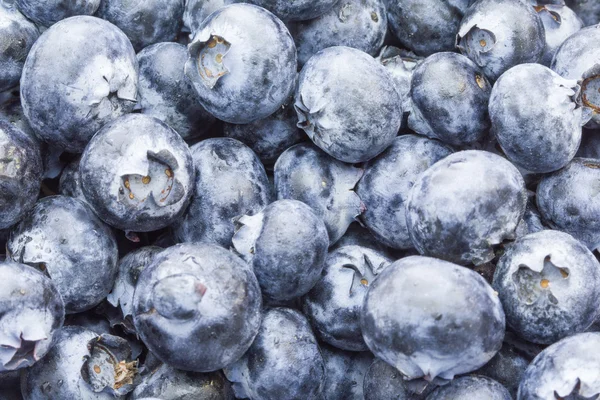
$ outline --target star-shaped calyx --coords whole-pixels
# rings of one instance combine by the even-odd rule
[[[345,264],[341,267],[348,268],[354,271],[353,279],[349,291],[349,295],[353,295],[359,290],[366,290],[378,274],[382,269],[385,263],[383,261],[376,269],[368,256],[365,253],[363,256],[364,264],[362,268],[360,268],[356,265],[352,264]]]
[[[600,396],[600,392],[587,397],[581,394],[581,380],[578,378],[575,385],[572,390],[571,393],[565,396],[561,396],[554,390],[554,395],[555,399],[560,400],[598,400]]]

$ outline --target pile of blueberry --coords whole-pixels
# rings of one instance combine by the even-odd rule
[[[600,0],[0,0],[0,400],[510,400],[600,399]]]

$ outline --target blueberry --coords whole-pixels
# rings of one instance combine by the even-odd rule
[[[321,16],[330,10],[339,0],[300,0],[292,1],[266,0],[249,0],[248,2],[264,8],[270,11],[285,21],[299,21],[312,19]]]
[[[133,317],[136,330],[144,343],[159,359],[178,369],[201,372],[215,371],[239,359],[250,346],[259,329],[261,318],[260,309],[261,305],[260,288],[253,272],[245,262],[227,250],[212,244],[176,244],[155,256],[153,261],[139,276],[133,300]]]
[[[549,67],[555,54],[561,44],[570,36],[581,29],[584,26],[582,21],[573,10],[566,6],[562,5],[547,4],[534,7],[538,14],[544,26],[546,46],[543,54],[539,62]]]
[[[315,338],[307,320],[300,312],[286,308],[275,308],[265,310],[259,332],[247,353],[239,360],[228,366],[225,370],[226,377],[232,382],[236,397],[263,400],[271,399],[275,400],[284,399],[290,400],[299,399],[306,400],[319,399],[325,378],[325,365]]]
[[[497,296],[484,279],[476,273],[466,268],[429,257],[413,256],[399,260],[383,270],[371,285],[364,301],[361,317],[362,332],[368,346],[374,354],[399,370],[408,380],[423,378],[431,382],[450,380],[456,375],[473,371],[489,361],[501,347],[505,326],[504,312]]]
[[[185,72],[197,91],[202,105],[212,114],[221,120],[232,123],[247,123],[267,117],[277,111],[291,94],[294,88],[297,67],[296,50],[292,37],[284,24],[275,16],[261,7],[247,4],[234,4],[219,9],[203,22],[195,33],[194,38],[188,48],[190,56],[185,66]]]
[[[137,55],[139,66],[139,106],[142,113],[158,118],[170,126],[185,139],[195,138],[207,134],[214,124],[215,118],[207,112],[201,106],[196,92],[184,74],[184,66],[188,56],[186,47],[176,43],[159,43],[147,47]]]
[[[585,0],[566,0],[566,4],[578,14],[583,21],[586,26],[594,25],[600,23],[600,3],[595,1]]]
[[[373,355],[369,352],[351,352],[343,351],[333,347],[325,345],[321,345],[320,347],[325,365],[326,376],[323,388],[323,395],[326,400],[364,400],[363,387],[364,378],[374,359]]]
[[[209,15],[218,10],[218,9],[227,5],[234,4],[238,0],[185,0],[185,8],[183,16],[184,30],[191,32],[190,37],[193,37],[195,33],[200,27],[202,23]]]
[[[350,163],[356,163],[366,161],[376,156],[389,146],[398,133],[402,120],[402,109],[401,100],[391,77],[381,65],[369,55],[359,50],[341,46],[335,46],[321,51],[311,58],[301,71],[295,101],[295,106],[298,116],[298,126],[302,128],[315,144],[336,159]],[[370,71],[366,74],[357,74],[356,71]]]
[[[417,250],[422,254],[436,257],[461,264],[482,264],[495,258],[493,247],[506,239],[514,239],[515,230],[524,213],[527,199],[523,178],[516,168],[509,162],[501,157],[485,151],[470,150],[455,153],[439,161],[419,176],[409,194],[406,204],[406,217],[409,234]]]
[[[531,199],[529,199],[526,207],[525,212],[515,231],[515,237],[520,238],[531,233],[538,232],[547,229],[542,220],[541,214]]]
[[[215,243],[227,248],[232,245],[231,240],[234,234],[234,218],[247,214],[252,215],[258,212],[273,200],[273,191],[263,166],[257,156],[246,146],[237,140],[226,138],[211,138],[198,143],[191,148],[196,171],[195,190],[189,207],[182,219],[176,225],[176,234],[182,242],[193,242],[202,241]]]
[[[51,280],[31,267],[21,264],[8,261],[0,263],[0,276],[2,276],[2,285],[0,289],[0,373],[13,370],[29,367],[44,357],[51,348],[56,331],[62,327],[64,320],[64,304],[59,292]]]
[[[150,45],[161,42],[175,41],[182,26],[182,20],[184,9],[184,0],[146,0],[142,2],[125,0],[102,0],[96,15],[112,23],[121,29],[130,39],[135,50],[138,51]]]
[[[471,1],[467,0],[385,0],[390,28],[394,35],[404,46],[420,55],[427,56],[437,52],[454,50],[455,44],[455,38],[461,20]]]
[[[507,389],[499,383],[485,376],[470,375],[457,378],[447,385],[440,387],[427,396],[427,400],[460,400],[468,398],[492,400],[513,400]]]
[[[364,376],[363,390],[364,396],[364,400],[380,400],[384,399],[403,400],[425,400],[426,395],[430,393],[434,387],[423,380],[406,381],[398,370],[380,359],[375,359]]]
[[[313,55],[326,48],[334,46],[345,46],[357,49],[374,56],[378,53],[383,43],[387,28],[387,19],[385,9],[382,0],[342,0],[335,2],[330,2],[333,7],[317,18],[302,22],[297,24],[293,34],[297,48],[299,65],[304,65]]]
[[[4,372],[0,372],[0,393],[2,393],[2,400],[22,400],[23,398],[21,394],[20,385],[20,370],[13,370],[15,371]]]
[[[118,273],[113,287],[111,291],[107,296],[107,301],[113,306],[119,308],[120,312],[121,324],[123,324],[126,330],[133,330],[133,323],[132,319],[133,311],[133,301],[134,293],[138,278],[141,272],[150,265],[156,255],[164,249],[154,246],[147,246],[129,253],[118,262]]]
[[[457,146],[465,146],[482,140],[486,135],[490,125],[488,114],[488,101],[492,90],[492,86],[487,79],[480,68],[465,56],[455,53],[444,52],[431,55],[424,60],[413,70],[410,93],[410,99],[408,125],[414,132]]]
[[[379,241],[390,247],[398,249],[408,249],[413,247],[406,223],[405,204],[410,190],[420,174],[436,162],[452,153],[451,150],[439,142],[415,135],[403,135],[396,138],[390,147],[366,166],[364,174],[357,187],[357,193],[364,204],[366,209],[360,218]]]
[[[306,294],[320,278],[329,245],[329,240],[326,228],[321,218],[317,217],[309,206],[296,200],[279,200],[271,204],[255,215],[246,215],[239,218],[236,223],[238,227],[232,241],[234,248],[253,268],[265,298],[272,301],[288,301]]]
[[[37,199],[41,183],[43,170],[40,146],[38,142],[3,118],[0,119],[0,229],[6,229],[18,222],[33,206]]]
[[[506,314],[507,324],[526,340],[536,343],[551,344],[562,338],[585,330],[594,322],[600,307],[600,265],[592,253],[582,244],[569,235],[558,231],[545,230],[519,238],[508,248],[498,262],[494,277],[493,287],[498,293]]]
[[[133,110],[136,99],[138,76],[138,66],[133,48],[123,32],[110,23],[94,17],[79,16],[60,21],[43,33],[33,46],[25,63],[21,80],[21,100],[24,113],[35,133],[47,142],[63,148],[70,152],[81,152],[94,134],[106,123]],[[78,36],[78,40],[71,39]]]
[[[532,6],[521,0],[476,0],[467,10],[461,23],[456,40],[458,49],[472,60],[481,68],[490,80],[495,81],[504,72],[515,65],[525,63],[535,63],[542,57],[545,47],[544,25]]]
[[[275,165],[274,176],[278,199],[292,199],[301,201],[312,207],[315,214],[323,219],[327,228],[331,245],[341,238],[349,226],[362,211],[362,204],[354,189],[362,174],[361,170],[341,162],[331,157],[313,145],[305,143],[292,146],[281,155]]]
[[[581,333],[564,339],[547,348],[536,357],[526,370],[519,387],[517,400],[566,399],[594,399],[600,395],[600,365],[596,355],[600,345],[600,333]]]
[[[11,232],[7,247],[8,252],[13,260],[33,266],[47,274],[53,281],[64,300],[67,314],[85,311],[98,304],[111,291],[117,272],[117,246],[115,237],[112,231],[96,217],[88,205],[80,200],[64,196],[51,196],[39,200],[34,207]]]
[[[5,119],[29,136],[38,144],[41,153],[43,168],[43,179],[53,179],[58,177],[65,166],[64,160],[59,159],[64,150],[42,141],[32,130],[24,115],[19,96],[19,91],[15,89],[10,93],[15,94],[10,99],[0,105],[0,119]]]
[[[512,398],[516,398],[518,387],[524,373],[531,360],[527,355],[522,353],[519,349],[505,342],[502,346],[501,350],[485,365],[474,373],[489,377],[503,385],[509,392]]]
[[[363,339],[360,323],[362,304],[368,289],[377,275],[393,261],[382,252],[355,245],[350,245],[337,248],[328,254],[325,264],[322,277],[305,297],[303,304],[303,310],[320,339],[340,349],[351,351],[364,351],[368,349]]]
[[[135,389],[131,396],[131,400],[150,400],[155,398],[162,400],[204,399],[217,400],[234,400],[233,391],[230,384],[225,378],[221,372],[202,373],[177,370],[166,364],[163,364],[159,367],[150,371]]]
[[[386,69],[391,76],[395,84],[396,89],[400,95],[402,104],[405,104],[410,94],[412,75],[416,67],[424,58],[415,55],[414,53],[391,46],[384,46],[378,56],[377,59]]]
[[[591,128],[596,128],[600,127],[600,95],[598,91],[600,87],[600,76],[599,72],[600,58],[600,46],[598,42],[600,39],[600,25],[595,25],[580,30],[568,37],[557,50],[551,64],[551,68],[561,76],[567,79],[580,81],[582,100],[583,105],[591,111],[592,119],[587,126]]]
[[[92,310],[94,311],[66,315],[65,319],[64,326],[78,326],[91,331],[99,335],[110,334],[114,333],[110,323],[105,317],[96,313],[97,309]]]
[[[591,131],[584,129],[583,131],[581,143],[577,153],[575,157],[580,158],[585,158],[600,159],[600,136],[597,131]]]
[[[100,335],[79,326],[67,326],[58,331],[55,337],[55,344],[46,357],[27,370],[22,376],[21,383],[24,400],[64,399],[103,400],[121,398],[132,390],[137,382],[137,361],[131,360],[131,351],[126,340],[118,336],[106,335]]]
[[[585,244],[591,250],[600,247],[600,208],[595,199],[597,195],[597,183],[600,176],[600,161],[593,159],[576,158],[564,168],[550,175],[543,177],[537,188],[537,202],[539,210],[543,218],[551,227],[568,233]]]
[[[59,192],[61,195],[68,196],[79,199],[79,200],[86,201],[81,184],[80,176],[79,171],[79,166],[80,160],[81,159],[77,158],[72,161],[65,167],[60,176],[59,185]]]
[[[292,105],[286,103],[281,109],[270,116],[247,124],[224,124],[224,136],[239,140],[251,148],[265,165],[272,166],[280,155],[289,147],[302,141],[306,138],[302,130],[297,127],[297,115]]]
[[[357,222],[353,222],[349,227],[342,237],[335,244],[331,246],[329,250],[332,251],[343,246],[354,245],[362,247],[366,247],[370,249],[375,250],[383,254],[389,258],[395,258],[393,250],[382,244],[381,241],[377,240],[369,230]]]
[[[580,144],[582,127],[589,118],[577,104],[577,95],[580,87],[575,82],[563,78],[548,68],[538,64],[524,64],[512,68],[503,74],[494,86],[489,103],[489,111],[492,124],[492,131],[507,157],[514,163],[531,172],[548,173],[564,167],[574,156]]]
[[[12,0],[22,13],[31,20],[42,27],[48,27],[59,21],[73,16],[82,15],[93,15],[98,8],[102,0]]]
[[[82,188],[86,199],[100,218],[116,228],[129,231],[151,231],[163,228],[171,224],[183,214],[193,192],[194,178],[193,160],[188,146],[176,132],[158,119],[144,115],[133,114],[122,117],[106,125],[95,135],[86,148],[81,159],[79,169]]]
[[[4,91],[9,89],[18,85],[26,58],[33,44],[39,38],[39,31],[35,24],[30,21],[21,14],[13,4],[3,2],[0,6],[0,44],[2,47],[2,52],[0,55],[0,91]]]

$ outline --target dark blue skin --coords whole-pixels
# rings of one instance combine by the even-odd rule
[[[184,29],[186,32],[190,32],[190,38],[192,38],[203,22],[208,16],[218,9],[227,5],[234,4],[237,0],[185,0],[185,10],[183,16]]]
[[[23,113],[18,90],[14,89],[11,93],[11,97],[0,105],[0,119],[5,119],[29,136],[38,143],[41,153],[43,168],[43,179],[53,179],[58,177],[65,166],[65,164],[60,158],[64,150],[48,144],[42,141],[32,130]]]
[[[128,36],[135,50],[139,51],[148,46],[156,43],[174,41],[182,27],[182,20],[184,9],[184,0],[146,0],[141,2],[124,0],[102,0],[96,16],[112,23],[118,27]]]
[[[566,0],[565,3],[578,14],[583,21],[585,26],[589,26],[594,25],[600,23],[600,4],[594,1],[584,0]]]
[[[504,72],[517,64],[537,62],[543,54],[545,47],[544,27],[534,8],[525,1],[519,0],[477,0],[467,10],[461,22],[456,39],[457,46],[461,53],[465,54],[481,68],[490,81],[495,81]]]
[[[151,264],[157,254],[164,249],[154,246],[147,246],[129,253],[118,261],[118,271],[113,288],[107,296],[107,301],[113,306],[119,308],[121,320],[119,323],[123,325],[126,330],[130,331],[134,330],[132,318],[133,308],[133,298],[135,289],[140,273]]]
[[[230,123],[247,123],[267,117],[277,111],[291,95],[294,89],[297,65],[296,50],[293,40],[286,26],[275,16],[261,7],[247,4],[234,4],[218,10],[202,22],[188,48],[189,58],[185,68],[185,73],[198,93],[202,105],[217,118]]]
[[[600,265],[592,253],[581,243],[568,234],[559,231],[545,230],[518,239],[508,247],[498,262],[494,276],[493,287],[497,291],[506,313],[507,324],[518,334],[528,341],[543,344],[551,344],[567,336],[584,331],[593,323],[597,316],[600,305]]]
[[[367,161],[376,156],[389,146],[398,133],[402,120],[403,109],[399,94],[394,87],[394,82],[383,66],[366,53],[349,47],[335,46],[322,50],[310,59],[300,73],[294,106],[298,115],[298,127],[302,128],[315,144],[334,158],[349,163],[357,163]],[[370,72],[357,75],[357,70]]]
[[[192,156],[188,146],[177,132],[156,118],[138,114],[130,114],[122,117],[104,126],[89,143],[81,157],[79,171],[82,189],[87,201],[101,219],[118,229],[143,232],[158,230],[171,224],[183,214],[193,192],[195,175]]]
[[[391,46],[384,46],[376,59],[383,65],[390,74],[401,97],[402,105],[409,99],[412,76],[415,68],[424,58],[415,55],[414,53]]]
[[[548,347],[537,356],[526,370],[520,384],[518,393],[517,400],[568,399],[596,399],[600,393],[600,378],[597,373],[600,369],[600,364],[596,355],[600,345],[600,333],[583,333],[568,337]]]
[[[123,32],[112,24],[95,17],[77,16],[60,21],[43,33],[33,46],[25,63],[21,80],[21,102],[25,116],[34,132],[45,141],[70,152],[81,152],[94,134],[106,123],[133,110],[137,96],[138,66],[133,47]],[[73,35],[79,35],[82,40],[72,41]]]
[[[490,124],[488,113],[488,102],[492,87],[481,69],[468,58],[457,53],[443,52],[427,57],[413,70],[410,93],[410,105],[407,110],[409,114],[408,123],[409,128],[415,132],[444,142],[456,146],[465,146],[482,141],[487,134]]]
[[[37,199],[41,184],[43,169],[40,146],[38,142],[18,128],[14,126],[7,120],[0,118],[0,229],[6,229],[18,222],[33,206]]]
[[[535,200],[529,197],[527,204],[525,212],[522,219],[519,223],[515,232],[516,237],[519,238],[532,233],[538,232],[545,229],[548,229],[544,224],[540,213],[535,204]]]
[[[254,215],[274,200],[273,190],[263,166],[257,156],[246,146],[237,140],[226,138],[213,138],[199,142],[191,148],[196,171],[195,189],[190,205],[183,217],[176,225],[176,235],[182,242],[195,242],[202,241],[216,243],[228,249],[232,244],[231,240],[234,234],[234,218],[244,215]]]
[[[329,235],[330,245],[334,243],[342,237],[348,227],[363,210],[362,204],[354,189],[362,174],[362,170],[336,160],[312,144],[302,143],[291,147],[280,156],[275,165],[274,172],[275,187],[278,199],[292,199],[301,201],[312,207],[316,214],[323,218]]]
[[[600,97],[598,90],[600,83],[599,71],[600,57],[600,26],[594,25],[580,30],[572,35],[563,42],[556,52],[551,64],[552,70],[567,79],[580,81],[582,100],[583,105],[592,112],[592,119],[586,126],[590,128],[596,128],[600,127],[600,116],[597,111],[600,111]]]
[[[505,330],[505,319],[501,304],[491,287],[480,275],[467,268],[429,257],[411,256],[402,259],[385,268],[370,286],[364,301],[361,317],[362,332],[369,349],[377,356],[396,368],[409,380],[423,378],[429,382],[440,383],[453,379],[455,375],[471,372],[484,365],[500,350]]]
[[[471,0],[446,0],[442,1],[436,0],[385,0],[384,2],[387,10],[389,25],[396,38],[407,48],[422,56],[427,56],[438,52],[455,50],[455,37],[464,14]]]
[[[579,104],[578,96],[579,86],[575,81],[565,79],[546,67],[539,64],[523,64],[514,67],[503,74],[494,86],[489,103],[489,111],[492,124],[492,132],[506,155],[513,163],[528,171],[538,173],[548,173],[562,168],[574,157],[580,143],[583,125],[589,120],[589,116]]]
[[[330,252],[326,259],[322,277],[307,295],[303,298],[303,310],[320,339],[342,350],[355,351],[364,351],[368,349],[363,339],[360,322],[363,301],[372,282],[379,273],[393,261],[382,252],[357,245],[347,245]]]
[[[124,399],[126,394],[132,391],[137,381],[137,361],[131,360],[131,350],[126,340],[117,336],[107,335],[100,336],[94,332],[78,326],[66,326],[57,332],[55,339],[55,344],[47,356],[26,371],[22,376],[21,381],[22,392],[24,400],[64,399],[99,400]]]
[[[344,246],[351,245],[355,245],[372,249],[382,253],[387,257],[393,259],[402,258],[397,256],[398,252],[394,251],[377,240],[369,230],[357,222],[353,222],[349,227],[341,239],[331,246],[329,250],[330,252]]]
[[[68,164],[63,170],[60,176],[59,183],[59,191],[60,195],[69,196],[86,202],[81,183],[79,172],[79,165],[80,159],[78,158]]]
[[[296,200],[280,200],[272,203],[256,214],[243,216],[236,220],[237,228],[232,240],[233,247],[248,264],[252,266],[262,290],[263,296],[270,301],[283,302],[292,300],[305,294],[320,280],[329,244],[329,238],[323,220],[315,214],[309,206]]]
[[[524,373],[532,359],[528,355],[521,351],[516,347],[511,345],[505,341],[502,346],[501,350],[485,365],[474,373],[478,375],[486,376],[502,384],[509,392],[512,398],[516,398],[518,387]]]
[[[73,16],[82,15],[93,15],[98,8],[102,0],[14,0],[14,2],[21,12],[31,20],[42,27],[48,27],[59,21]]]
[[[39,36],[39,31],[35,24],[30,21],[18,11],[15,5],[3,2],[0,6],[0,44],[3,50],[0,56],[0,91],[4,91],[9,89],[18,85],[25,60],[33,44]]]
[[[440,387],[427,396],[426,400],[460,400],[468,398],[492,400],[512,400],[510,393],[503,385],[485,376],[471,375],[460,377],[455,379],[447,385]]]
[[[188,56],[187,49],[184,45],[173,43],[159,43],[146,47],[137,56],[139,64],[139,108],[143,114],[153,116],[161,120],[178,132],[185,140],[200,137],[208,133],[214,124],[215,118],[211,115],[201,106],[196,92],[184,73],[184,66]]]
[[[538,187],[536,196],[538,208],[545,222],[551,227],[568,233],[585,244],[591,251],[600,246],[600,218],[598,214],[600,207],[595,200],[596,194],[596,184],[600,174],[600,161],[596,159],[576,158],[563,169],[542,178]]]
[[[247,124],[224,124],[223,132],[224,136],[239,140],[251,148],[257,155],[265,166],[272,166],[283,152],[290,147],[306,139],[303,131],[296,126],[297,122],[297,116],[292,104],[285,104],[281,109],[270,116]]]
[[[3,283],[0,289],[0,374],[14,370],[29,367],[41,359],[51,348],[56,331],[62,327],[65,313],[64,304],[59,292],[51,280],[35,269],[23,264],[7,261],[0,263],[0,273]]]
[[[374,56],[378,53],[383,43],[388,24],[386,13],[382,0],[340,0],[328,11],[316,18],[296,24],[293,35],[298,51],[298,61],[300,66],[304,65],[313,55],[328,47],[337,46],[345,46],[355,48]]]
[[[564,5],[547,4],[536,6],[535,8],[544,26],[546,46],[543,54],[539,62],[549,67],[555,54],[561,44],[570,36],[581,29],[583,26],[583,22],[573,10]]]
[[[2,400],[22,400],[23,398],[21,394],[20,383],[20,373],[19,369],[14,371],[0,373],[0,393],[2,393]]]
[[[515,231],[525,211],[527,200],[524,181],[518,170],[504,158],[489,152],[477,150],[470,150],[451,154],[435,164],[419,176],[409,194],[406,204],[406,215],[408,230],[415,247],[421,254],[436,257],[464,265],[470,264],[481,265],[495,258],[494,246],[515,238]]]
[[[321,399],[321,393],[325,378],[325,365],[316,340],[307,320],[300,312],[287,308],[272,308],[264,311],[262,323],[259,332],[247,353],[239,360],[230,365],[224,370],[228,379],[233,382],[233,387],[237,398],[249,398],[259,400],[277,400],[281,399],[296,400],[312,400]]]
[[[162,364],[160,367],[151,369],[135,389],[131,396],[131,400],[150,400],[155,398],[162,400],[199,399],[220,400],[233,400],[235,399],[231,385],[225,378],[220,371],[208,373],[203,373],[183,371],[175,369],[166,364]]]
[[[430,385],[424,380],[406,381],[398,370],[388,364],[380,359],[376,358],[367,371],[364,377],[363,390],[364,396],[364,400],[379,400],[383,399],[404,400],[423,400],[436,386]]]
[[[80,200],[64,196],[51,196],[39,200],[34,207],[11,232],[7,247],[10,257],[15,261],[30,265],[44,272],[51,278],[64,299],[66,312],[75,313],[87,310],[98,304],[111,291],[117,272],[117,264],[118,256],[116,239],[111,229],[98,219],[87,204]]]
[[[413,247],[406,223],[405,203],[408,197],[409,192],[419,175],[436,162],[451,154],[451,150],[440,142],[419,136],[410,134],[397,137],[390,147],[366,166],[364,174],[357,187],[357,193],[366,209],[360,218],[378,240],[387,246],[397,249],[409,249]]]
[[[227,250],[212,244],[200,243],[186,244],[171,247],[156,255],[151,265],[142,271],[138,279],[133,302],[133,317],[136,330],[144,343],[159,359],[178,369],[200,372],[216,371],[238,360],[249,348],[260,327],[261,317],[260,309],[262,304],[259,284],[252,270],[243,260]]]
[[[365,398],[363,392],[363,382],[366,374],[374,359],[373,355],[369,352],[353,352],[343,351],[325,344],[321,344],[320,347],[325,365],[326,378],[323,387],[323,395],[326,400],[362,400]]]
[[[576,158],[585,158],[600,159],[600,136],[597,131],[588,130],[584,129],[583,131],[581,143],[577,153],[576,154]]]
[[[285,21],[302,21],[316,18],[326,13],[336,4],[338,0],[299,0],[295,1],[279,0],[251,0],[248,2],[264,8],[270,11]]]

